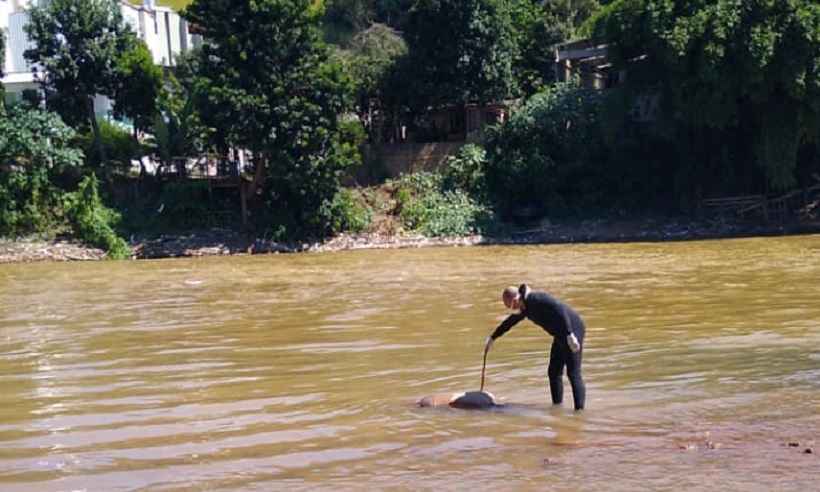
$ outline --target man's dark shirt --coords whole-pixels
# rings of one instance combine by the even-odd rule
[[[553,337],[565,337],[573,332],[573,323],[577,323],[580,318],[578,314],[565,304],[544,292],[531,292],[524,298],[526,288],[523,284],[518,290],[524,302],[521,313],[512,314],[503,321],[495,330],[490,337],[494,340],[503,335],[524,318],[527,318],[541,327]]]

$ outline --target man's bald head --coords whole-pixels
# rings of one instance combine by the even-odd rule
[[[510,287],[505,288],[502,294],[502,300],[505,306],[510,309],[519,309],[520,302],[519,295],[519,289],[513,286],[508,286]]]

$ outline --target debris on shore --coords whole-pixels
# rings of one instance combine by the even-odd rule
[[[555,224],[545,221],[534,227],[509,228],[505,233],[491,236],[475,235],[452,237],[426,237],[418,234],[390,231],[349,234],[345,233],[323,241],[305,242],[280,242],[258,238],[231,229],[215,228],[205,230],[143,238],[132,238],[129,242],[135,259],[314,252],[332,252],[348,250],[488,245],[521,245],[620,242],[654,242],[815,233],[820,233],[820,223],[770,224],[716,222],[680,219],[652,219],[588,220],[565,224]],[[13,240],[0,240],[0,263],[48,261],[81,261],[106,259],[105,251],[68,240],[17,239]]]

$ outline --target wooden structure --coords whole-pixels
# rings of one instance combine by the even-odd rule
[[[811,218],[816,211],[820,210],[820,177],[815,175],[816,183],[809,187],[793,190],[780,196],[771,198],[764,195],[750,195],[704,199],[701,204],[703,209],[708,210],[717,215],[734,215],[742,218],[751,215],[759,214],[767,221],[774,219],[782,222],[793,216],[802,219]]]
[[[505,122],[509,117],[511,102],[500,102],[496,103],[455,105],[440,109],[430,111],[427,115],[432,126],[431,130],[439,135],[439,142],[461,142],[473,140],[483,131],[486,126]]]
[[[594,89],[604,89],[615,86],[623,80],[625,74],[621,72],[613,72],[611,63],[607,60],[607,46],[603,44],[597,44],[588,39],[559,44],[555,49],[555,76],[557,81],[567,81],[578,75],[583,86]]]
[[[716,198],[704,199],[702,203],[703,208],[717,215],[736,215],[742,217],[751,212],[758,210],[762,212],[765,219],[768,220],[768,209],[766,195],[745,195],[743,196],[736,196]]]
[[[252,179],[241,174],[242,162],[235,163],[235,173],[219,174],[219,157],[211,154],[206,154],[195,159],[184,157],[178,157],[172,158],[172,165],[167,168],[163,168],[159,175],[160,179],[168,181],[203,182],[207,183],[209,198],[213,195],[214,189],[234,189],[238,190],[243,227],[247,225],[248,211],[247,205]]]
[[[557,81],[567,81],[577,76],[583,86],[590,89],[604,90],[616,87],[624,83],[627,77],[627,69],[616,70],[608,58],[608,48],[606,44],[597,44],[591,40],[585,39],[558,45],[555,49],[555,76]],[[629,119],[635,123],[652,123],[657,121],[661,108],[661,93],[659,87],[651,88],[644,87],[639,94],[634,95],[633,104],[629,111]],[[630,64],[639,63],[646,59],[647,55],[641,55],[629,60]]]

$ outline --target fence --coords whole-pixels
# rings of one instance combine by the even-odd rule
[[[704,199],[701,204],[703,209],[717,215],[733,215],[743,218],[749,215],[760,215],[767,221],[771,219],[782,221],[796,217],[802,219],[811,218],[820,207],[820,182],[810,187],[793,190],[777,197],[770,198],[765,195],[750,195]]]

